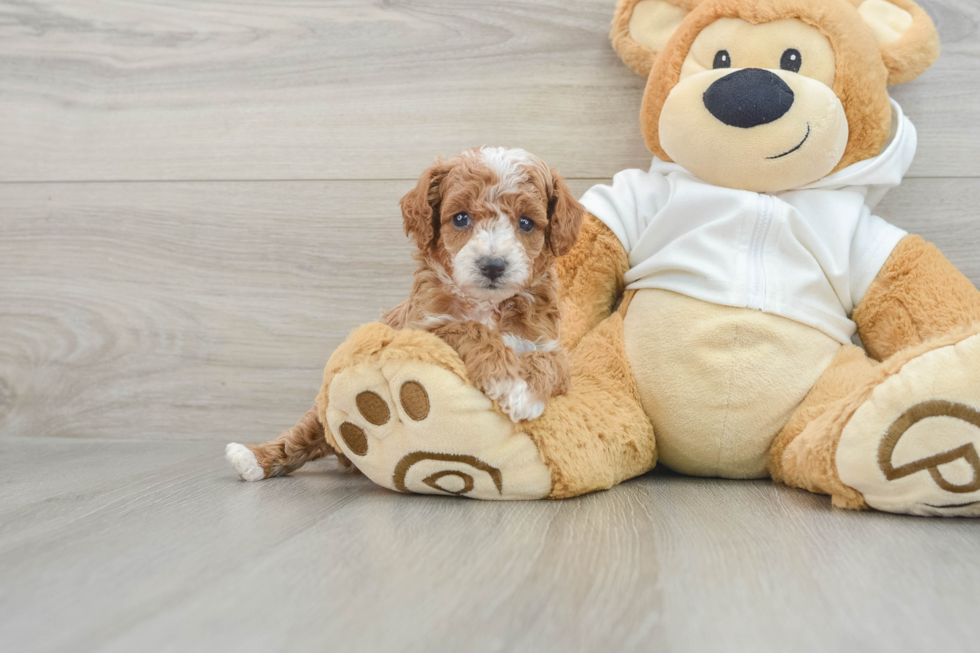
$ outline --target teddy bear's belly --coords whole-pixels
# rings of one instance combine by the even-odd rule
[[[625,348],[637,382],[643,407],[653,424],[661,463],[684,474],[738,478],[767,477],[766,463],[770,444],[841,347],[839,342],[817,330],[785,318],[750,309],[721,306],[662,290],[639,290],[629,306],[625,320]]]

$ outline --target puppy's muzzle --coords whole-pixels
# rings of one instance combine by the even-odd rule
[[[506,271],[506,264],[504,260],[500,258],[487,258],[480,259],[478,266],[482,274],[491,281],[497,281]]]

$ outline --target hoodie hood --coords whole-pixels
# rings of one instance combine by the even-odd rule
[[[802,187],[798,190],[822,189],[827,190],[859,190],[864,188],[865,204],[873,210],[888,191],[900,184],[911,165],[917,149],[917,132],[911,121],[906,117],[899,104],[890,98],[892,113],[891,130],[883,151],[877,156],[851,165],[814,183]]]

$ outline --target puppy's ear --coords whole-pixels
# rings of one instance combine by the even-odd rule
[[[569,252],[576,242],[585,211],[584,207],[578,203],[560,175],[555,170],[551,168],[552,188],[548,204],[548,223],[547,240],[554,255],[559,257]]]
[[[415,243],[419,249],[424,250],[431,248],[438,237],[440,221],[441,183],[452,166],[449,161],[439,159],[422,174],[415,188],[406,194],[400,201],[403,218],[404,231]]]

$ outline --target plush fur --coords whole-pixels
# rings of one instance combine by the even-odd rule
[[[574,348],[585,334],[602,320],[610,315],[618,298],[623,294],[624,286],[623,277],[629,268],[627,253],[618,238],[593,216],[586,214],[576,246],[565,256],[559,259],[556,266],[562,290],[562,328],[561,339],[563,346],[570,350]],[[580,298],[585,301],[565,301],[565,298]]]
[[[912,0],[887,0],[892,4],[909,13],[912,18],[912,26],[902,37],[893,42],[880,45],[882,59],[889,72],[888,85],[899,84],[912,81],[924,72],[938,60],[941,48],[938,33],[929,15]],[[849,0],[858,9],[867,0]]]
[[[920,343],[971,323],[980,323],[980,296],[971,282],[945,258],[934,245],[917,236],[909,236],[901,241],[855,311],[853,317],[859,328],[863,344],[871,356],[882,361],[908,346]]]
[[[660,52],[652,50],[649,46],[638,43],[630,33],[630,24],[634,10],[643,0],[620,0],[617,4],[610,33],[610,38],[614,48],[624,62],[635,72],[645,78],[649,75],[655,59]],[[703,0],[663,0],[664,3],[677,7],[686,12],[693,10]]]
[[[570,393],[552,400],[544,414],[536,420],[519,425],[520,429],[532,439],[552,473],[552,490],[549,498],[561,499],[607,488],[652,469],[656,465],[657,451],[652,426],[643,412],[623,342],[622,313],[616,312],[586,334],[571,354],[573,373]]]

